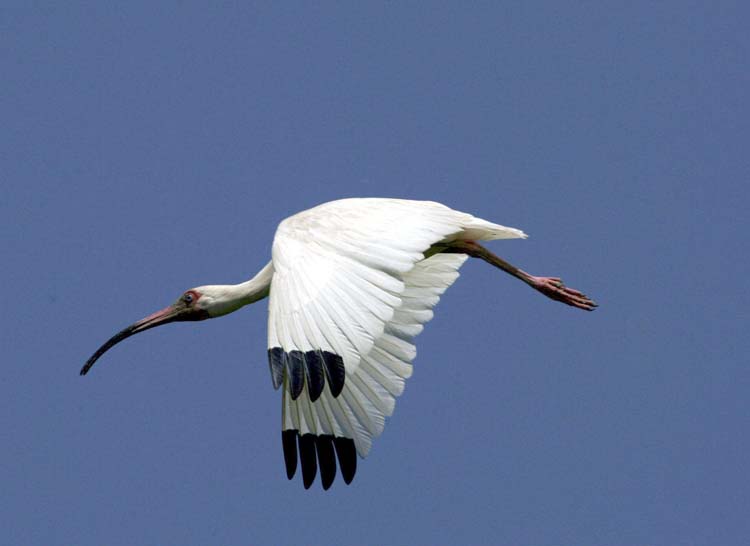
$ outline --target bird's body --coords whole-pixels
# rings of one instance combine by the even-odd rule
[[[324,489],[329,487],[336,473],[336,461],[347,484],[356,471],[356,454],[363,458],[369,452],[372,439],[381,433],[410,374],[416,351],[412,340],[432,317],[432,310],[442,294],[458,277],[458,269],[469,256],[480,258],[517,277],[549,297],[589,311],[596,305],[580,292],[564,287],[559,279],[532,276],[506,263],[476,241],[526,237],[522,231],[495,224],[433,202],[370,198],[333,201],[296,214],[281,222],[274,238],[271,260],[255,277],[238,285],[207,285],[187,291],[175,304],[138,322],[114,336],[91,357],[80,373],[85,374],[99,357],[114,344],[135,333],[170,321],[199,320],[224,315],[269,295],[268,356],[274,388],[282,388],[282,440],[288,477],[294,476],[299,455],[305,487],[311,486],[319,466]]]

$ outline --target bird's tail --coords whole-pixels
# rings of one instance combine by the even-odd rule
[[[502,239],[527,238],[528,236],[521,230],[496,224],[473,216],[470,220],[464,223],[465,232],[462,234],[462,238],[469,240],[491,240]]]

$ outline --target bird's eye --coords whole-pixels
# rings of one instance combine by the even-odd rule
[[[192,304],[194,300],[194,295],[190,292],[188,292],[183,295],[183,301],[187,304]]]

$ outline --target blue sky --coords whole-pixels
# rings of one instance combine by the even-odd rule
[[[750,132],[747,9],[741,2],[451,3],[239,3],[210,8],[193,3],[3,5],[0,9],[0,139],[3,373],[0,382],[0,472],[3,540],[10,544],[746,544],[750,535],[748,315],[747,230]],[[99,344],[120,328],[173,301],[186,287],[243,281],[268,261],[275,224],[298,210],[348,195],[431,199],[528,232],[529,240],[492,243],[491,249],[534,274],[558,275],[596,298],[602,307],[590,315],[549,301],[483,263],[468,263],[419,340],[415,371],[386,428],[349,488],[338,480],[328,492],[286,480],[281,449],[279,393],[272,389],[266,359],[266,303],[214,321],[166,326],[127,341],[109,353],[85,379],[77,371]]]

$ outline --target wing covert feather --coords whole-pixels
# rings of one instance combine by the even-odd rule
[[[282,385],[282,430],[298,432],[299,455],[307,488],[313,479],[318,455],[325,489],[331,484],[336,471],[335,452],[347,484],[356,470],[355,452],[364,458],[370,450],[372,439],[382,432],[386,418],[394,412],[396,397],[403,393],[406,379],[411,376],[416,350],[413,341],[433,315],[433,309],[446,289],[459,277],[458,270],[468,256],[461,254],[435,254],[426,259],[424,253],[435,243],[464,238],[473,240],[524,237],[522,232],[476,218],[436,203],[387,199],[348,199],[327,203],[286,219],[279,226],[273,244],[274,274],[269,301],[269,357],[275,386]],[[297,454],[288,435],[283,438],[288,475]],[[304,368],[302,389],[297,363]],[[340,381],[334,380],[341,369]]]

